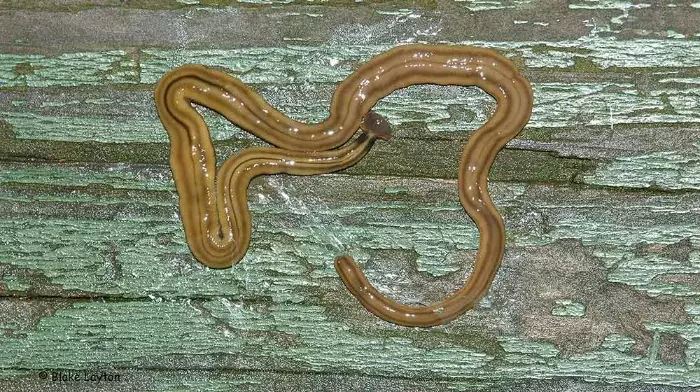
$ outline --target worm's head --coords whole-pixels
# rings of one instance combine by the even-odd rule
[[[391,126],[389,122],[382,116],[373,111],[369,111],[363,118],[360,126],[363,131],[368,134],[377,138],[385,140],[389,140],[392,136],[391,131]]]

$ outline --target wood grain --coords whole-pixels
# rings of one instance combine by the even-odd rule
[[[342,384],[350,390],[529,390],[676,391],[700,387],[700,100],[698,90],[700,79],[700,11],[693,1],[628,2],[531,0],[340,3],[295,1],[0,1],[0,232],[0,390],[271,390],[332,390]],[[450,325],[423,331],[396,327],[373,318],[345,292],[332,267],[333,256],[348,251],[356,255],[372,282],[400,302],[433,302],[461,285],[471,267],[478,235],[458,204],[455,177],[460,146],[494,109],[492,99],[475,89],[420,87],[399,91],[380,102],[376,110],[395,124],[395,141],[378,144],[363,162],[341,174],[307,178],[282,176],[257,179],[249,192],[254,228],[250,254],[232,270],[206,270],[191,257],[184,240],[167,159],[168,143],[152,104],[152,84],[171,67],[188,62],[210,64],[236,74],[290,116],[307,122],[323,117],[335,85],[371,55],[404,42],[453,42],[494,47],[513,59],[534,84],[535,106],[531,123],[498,157],[491,174],[491,192],[504,217],[508,239],[503,266],[490,292],[477,309]],[[259,142],[207,112],[220,160]],[[55,383],[39,378],[40,371],[115,371],[124,377],[119,383]]]

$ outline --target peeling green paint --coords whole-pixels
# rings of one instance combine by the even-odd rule
[[[175,340],[188,347],[188,353],[225,359],[238,357],[240,362],[263,364],[264,369],[287,370],[327,370],[347,372],[361,371],[373,375],[413,376],[418,375],[457,379],[475,376],[504,381],[527,377],[585,376],[595,381],[618,382],[640,381],[682,386],[698,386],[697,371],[684,369],[677,366],[649,364],[647,358],[611,350],[601,349],[585,354],[562,358],[551,344],[524,341],[513,337],[502,337],[498,340],[507,353],[504,363],[486,366],[495,359],[479,352],[455,346],[427,349],[419,349],[411,343],[423,333],[419,330],[406,330],[406,337],[384,338],[363,337],[346,328],[344,321],[329,319],[322,307],[301,305],[269,306],[252,306],[219,298],[199,303],[191,300],[131,302],[103,302],[95,301],[76,303],[69,308],[56,310],[55,316],[42,318],[35,329],[22,338],[0,337],[4,349],[0,358],[3,363],[26,369],[58,368],[73,369],[104,364],[140,364],[147,358],[161,358],[178,353],[169,343]],[[33,358],[23,355],[25,347],[32,347]],[[91,349],[97,345],[101,350]]]
[[[666,87],[642,89],[631,84],[611,83],[549,83],[537,83],[534,88],[535,104],[528,128],[550,129],[553,134],[562,127],[599,126],[610,127],[612,132],[616,126],[627,124],[691,123],[700,121],[697,90],[694,85],[670,90]],[[90,98],[94,93],[87,91],[85,96],[69,101],[42,101],[40,105],[17,101],[5,109],[0,105],[0,116],[11,125],[15,138],[69,141],[121,142],[165,142],[168,138],[158,119],[151,99],[142,92],[127,95],[124,100]],[[493,99],[477,88],[430,86],[417,86],[398,91],[381,100],[375,110],[387,118],[394,128],[398,130],[398,137],[411,128],[427,137],[432,133],[446,132],[464,134],[478,128],[487,121],[494,106]],[[265,88],[261,92],[274,106],[294,119],[306,122],[319,122],[328,115],[329,100],[336,85],[308,85],[298,86],[292,84]],[[250,135],[231,124],[221,116],[203,111],[214,140],[231,139],[251,139]],[[121,114],[115,114],[114,105],[124,108]]]
[[[226,279],[250,279],[254,270],[264,280],[278,278],[265,276],[265,265],[296,277],[298,284],[312,284],[299,279],[307,270],[282,268],[288,263],[311,263],[310,277],[336,278],[330,264],[334,256],[348,248],[363,264],[378,250],[411,251],[418,271],[438,277],[461,269],[463,258],[454,255],[477,249],[477,230],[466,217],[457,200],[455,181],[433,183],[414,180],[404,182],[388,178],[355,178],[357,198],[376,197],[376,202],[334,202],[336,185],[348,193],[348,183],[342,175],[317,179],[297,177],[265,178],[249,192],[255,223],[254,244],[247,262],[220,276]],[[184,266],[192,262],[182,234],[177,212],[177,199],[167,168],[118,166],[103,168],[87,166],[57,168],[48,166],[43,168],[7,167],[0,171],[0,183],[21,184],[41,183],[50,188],[10,187],[0,187],[0,198],[14,208],[31,201],[79,206],[86,203],[101,208],[90,212],[105,211],[100,220],[92,221],[89,214],[80,214],[73,220],[59,216],[36,223],[27,220],[5,219],[2,224],[6,233],[3,252],[16,255],[7,262],[22,268],[43,268],[54,283],[76,290],[91,291],[106,284],[109,292],[138,294],[152,289],[146,274],[139,282],[141,263],[148,259],[161,266],[163,276],[173,279],[168,260],[176,260]],[[697,234],[700,230],[695,212],[697,201],[682,194],[636,198],[613,196],[626,202],[608,203],[608,214],[592,214],[588,203],[572,204],[565,193],[577,194],[576,188],[559,195],[563,188],[492,183],[492,192],[505,217],[508,228],[508,243],[514,246],[543,246],[565,238],[577,238],[593,248],[610,270],[609,280],[630,285],[650,294],[695,295],[696,291],[687,286],[659,281],[657,277],[670,274],[697,274],[698,270]],[[92,254],[91,268],[100,268],[106,276],[76,281],[60,267],[65,257],[83,259],[86,254]],[[112,243],[116,244],[116,261],[130,263],[129,256],[139,254],[141,261],[121,266],[123,272],[134,270],[129,286],[108,284],[109,256]],[[651,248],[639,254],[638,243],[668,246],[690,238],[687,251],[680,247],[675,260],[664,256]],[[43,257],[16,260],[18,244],[31,255],[34,249],[72,248],[76,253],[44,253]],[[413,201],[417,188],[431,195],[445,193],[439,200]],[[226,293],[236,293],[239,284],[221,284]],[[184,279],[171,288],[179,294],[188,287]],[[643,230],[631,224],[638,218],[651,223]],[[671,226],[665,220],[670,210],[678,220]],[[282,297],[292,295],[285,286],[275,282],[274,286],[283,289]],[[134,190],[137,194],[139,209],[129,197]],[[326,192],[311,191],[337,182]],[[602,190],[597,198],[603,202],[605,194],[615,195]],[[145,206],[160,208],[149,213]],[[51,271],[49,259],[58,267]],[[387,187],[401,192],[387,192]],[[304,294],[292,294],[302,299]],[[122,233],[116,237],[109,233]]]
[[[648,188],[687,189],[700,190],[700,143],[694,143],[688,152],[660,151],[638,156],[622,157],[608,163],[598,166],[594,172],[583,177],[586,183],[618,187],[623,186]]]
[[[376,45],[340,47],[290,45],[279,48],[267,48],[263,47],[238,49],[181,50],[141,49],[138,64],[124,51],[64,53],[54,57],[39,55],[0,54],[0,87],[27,86],[60,86],[93,85],[105,83],[154,83],[166,72],[175,66],[190,63],[218,66],[238,75],[247,83],[293,83],[306,82],[329,83],[341,81],[354,69],[348,65],[361,62],[393,45]],[[505,51],[507,55],[524,59],[526,66],[532,68],[562,68],[573,67],[580,55],[571,51],[586,50],[591,52],[584,58],[602,69],[614,67],[694,67],[700,59],[697,42],[682,40],[660,40],[644,39],[637,42],[584,38],[574,41],[563,41],[547,44],[557,49],[544,51],[539,42],[489,42],[467,41],[457,43],[495,48]],[[336,65],[328,59],[343,58],[346,65]]]
[[[612,334],[607,336],[601,346],[606,349],[614,349],[618,351],[625,352],[629,351],[635,343],[634,339],[622,334]]]
[[[0,283],[4,285],[7,290],[14,291],[24,291],[30,288],[30,284],[21,277],[11,274],[8,274],[0,276]]]
[[[137,81],[138,73],[135,62],[128,58],[127,54],[123,49],[103,52],[89,52],[67,53],[52,57],[36,54],[29,55],[11,54],[0,54],[0,88],[25,86],[31,87],[90,85],[97,85],[105,83],[133,83]]]
[[[578,317],[582,317],[585,313],[585,305],[574,301],[568,300],[557,300],[555,302],[556,306],[552,310],[551,314],[555,316]]]
[[[698,167],[698,45],[689,1],[655,4],[610,1],[536,2],[531,1],[383,2],[369,4],[293,1],[288,4],[245,4],[229,0],[100,2],[0,1],[0,24],[9,26],[0,67],[0,390],[45,390],[56,386],[40,381],[39,370],[115,368],[124,373],[128,383],[103,387],[107,390],[328,390],[343,385],[365,390],[606,391],[646,390],[685,391],[700,386],[699,228]],[[457,42],[497,48],[513,59],[534,83],[536,105],[530,125],[499,155],[490,176],[490,190],[506,221],[507,243],[503,264],[486,298],[473,310],[446,326],[427,330],[396,327],[371,316],[346,292],[331,264],[337,254],[352,253],[382,292],[403,303],[427,303],[443,298],[464,282],[476,252],[478,233],[458,203],[455,181],[459,151],[469,132],[485,121],[494,103],[477,89],[422,86],[393,93],[376,108],[394,124],[394,141],[377,144],[366,159],[344,174],[308,178],[279,176],[255,180],[249,192],[255,229],[251,250],[244,261],[228,270],[207,270],[193,259],[185,242],[168,165],[168,143],[152,104],[152,84],[173,66],[184,62],[211,63],[243,78],[275,106],[297,119],[310,121],[323,119],[335,85],[366,59],[393,45],[410,42]],[[221,160],[257,141],[209,112],[205,112]],[[125,31],[123,27],[147,19],[150,23]],[[256,23],[264,34],[247,34]]]

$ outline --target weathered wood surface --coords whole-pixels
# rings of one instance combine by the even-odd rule
[[[363,3],[288,1],[3,1],[0,9],[0,390],[474,390],[523,391],[527,390],[668,391],[700,387],[700,33],[700,3],[691,1],[623,2],[600,0],[395,1]],[[489,293],[476,310],[450,324],[427,330],[398,327],[373,318],[346,291],[332,267],[334,255],[351,252],[382,291],[402,302],[434,302],[459,286],[468,275],[477,244],[477,232],[458,204],[456,188],[457,157],[470,131],[484,122],[493,106],[492,98],[475,89],[422,86],[399,91],[384,99],[376,109],[395,124],[395,140],[378,143],[366,159],[344,173],[314,177],[268,177],[255,180],[249,192],[255,230],[250,252],[240,264],[228,270],[207,270],[192,258],[185,243],[169,168],[167,137],[157,118],[152,100],[153,83],[172,66],[190,62],[219,66],[255,86],[268,100],[299,120],[322,119],[336,83],[372,55],[404,42],[452,42],[496,47],[513,59],[534,84],[535,106],[531,123],[500,155],[491,173],[491,192],[506,221],[508,241],[503,265]],[[259,141],[207,112],[220,160]],[[41,372],[104,371],[121,375],[119,382],[54,382],[41,378]]]

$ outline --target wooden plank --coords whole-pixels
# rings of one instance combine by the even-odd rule
[[[40,89],[0,92],[0,115],[9,133],[18,139],[29,139],[67,141],[92,141],[112,143],[145,142],[167,142],[167,136],[157,117],[152,96],[152,87],[135,89],[82,88],[44,92]],[[634,125],[638,127],[671,124],[700,122],[699,91],[700,77],[697,81],[660,75],[649,78],[654,87],[643,88],[632,83],[568,83],[540,81],[534,78],[535,107],[527,129],[536,129],[540,132],[555,132],[562,128],[580,128],[580,136],[598,127],[612,129]],[[495,104],[492,98],[477,88],[425,86],[417,86],[398,91],[381,100],[374,110],[386,117],[395,128],[396,137],[419,137],[430,139],[467,133],[485,123]],[[304,122],[317,122],[326,118],[335,84],[285,84],[281,86],[264,84],[257,90],[274,106],[291,117]],[[251,139],[249,135],[219,116],[209,113],[207,117],[214,140],[235,139]],[[677,69],[667,72],[683,72]]]
[[[390,44],[407,40],[458,41],[469,39],[477,41],[522,41],[525,36],[545,43],[564,39],[585,40],[592,37],[629,39],[638,38],[671,39],[676,40],[697,37],[698,17],[694,0],[666,0],[637,4],[604,0],[563,2],[554,0],[520,1],[496,0],[490,1],[391,1],[335,4],[321,1],[283,1],[276,4],[255,4],[232,1],[203,1],[198,4],[156,1],[131,1],[126,4],[114,1],[23,1],[3,0],[0,5],[2,25],[11,26],[0,40],[10,51],[29,53],[35,52],[54,53],[60,48],[66,51],[89,51],[99,47],[137,47],[152,46],[178,48],[224,48],[247,46],[281,47],[280,43],[319,42],[333,41],[340,45],[378,42]],[[138,26],[138,29],[124,29],[123,26]],[[42,30],[32,29],[41,24]]]
[[[700,387],[700,143],[698,4],[692,0],[636,3],[601,0],[389,1],[355,4],[337,2],[200,0],[154,1],[0,1],[0,152],[0,390],[337,390],[464,390],[523,391],[527,390],[676,391]],[[152,84],[171,67],[190,61],[218,66],[252,84],[269,101],[300,121],[317,121],[324,116],[335,85],[366,59],[394,45],[411,42],[460,43],[495,47],[513,59],[534,84],[536,104],[529,127],[500,154],[490,176],[491,193],[504,216],[508,236],[504,263],[487,297],[473,311],[446,326],[425,330],[396,327],[371,316],[346,292],[331,265],[334,255],[351,252],[381,291],[404,303],[426,303],[442,298],[461,284],[471,270],[478,234],[456,199],[457,156],[470,131],[484,122],[494,105],[490,98],[475,89],[414,87],[390,95],[376,108],[394,124],[395,140],[377,143],[365,161],[341,174],[312,177],[271,176],[254,181],[249,192],[254,228],[251,251],[239,265],[227,270],[207,270],[193,259],[184,240],[168,163],[168,143],[152,104]],[[220,161],[259,141],[207,111]],[[105,370],[123,374],[122,383],[50,383],[39,372]]]
[[[438,276],[461,271],[468,257],[459,253],[477,247],[477,232],[458,204],[455,180],[333,176],[311,177],[273,177],[256,180],[249,193],[255,232],[253,244],[246,260],[231,270],[211,271],[194,262],[185,244],[177,212],[177,199],[166,171],[145,167],[120,168],[111,166],[99,171],[96,167],[67,170],[8,169],[0,173],[8,179],[0,196],[4,212],[0,225],[5,234],[1,244],[3,263],[12,269],[27,270],[29,291],[38,294],[60,287],[68,291],[136,297],[158,292],[170,296],[186,296],[190,293],[213,295],[239,295],[249,298],[264,294],[269,288],[280,290],[280,298],[303,299],[308,286],[323,289],[338,282],[331,264],[333,256],[350,249],[362,262],[381,256],[403,264],[408,253],[416,276],[407,276],[404,284],[426,279],[422,274]],[[651,295],[698,295],[695,283],[668,284],[662,275],[696,274],[699,199],[694,192],[627,193],[609,189],[586,189],[579,186],[560,186],[512,183],[492,183],[492,194],[505,215],[510,245],[519,248],[551,246],[562,240],[577,239],[607,266],[610,280],[625,283]],[[679,248],[679,255],[664,255],[668,246]],[[83,269],[96,272],[90,278],[78,273]],[[31,284],[36,277],[47,288]],[[667,222],[668,213],[675,217],[673,226]],[[646,222],[642,231],[634,222]],[[592,207],[605,205],[605,212]],[[258,287],[255,282],[268,282]]]
[[[261,47],[222,49],[141,49],[137,52],[121,50],[61,53],[53,55],[0,53],[0,87],[36,87],[144,83],[153,84],[166,72],[175,66],[194,63],[221,67],[237,75],[246,83],[328,83],[341,81],[359,64],[393,46],[389,44],[354,44],[340,47],[333,41],[320,45],[286,44],[281,47]],[[544,44],[537,42],[514,42],[463,40],[448,41],[447,43],[486,46],[497,49],[531,69],[562,71],[598,71],[612,68],[623,72],[630,68],[645,68],[658,74],[673,74],[673,68],[691,68],[696,70],[691,74],[697,77],[698,48],[700,44],[693,40],[652,39],[622,41],[612,41],[599,38],[555,41]]]
[[[654,311],[645,312],[648,322],[641,323],[651,343],[639,352],[629,334],[639,332],[621,324],[635,316],[617,322],[629,332],[608,334],[599,346],[581,353],[565,353],[551,343],[511,336],[503,332],[495,337],[493,329],[480,327],[476,318],[489,319],[488,314],[471,314],[454,325],[426,330],[398,328],[377,322],[365,313],[346,310],[327,303],[323,305],[242,303],[221,297],[209,300],[105,301],[72,301],[67,304],[53,301],[4,299],[0,303],[3,313],[33,313],[35,325],[2,322],[6,333],[0,340],[4,348],[0,356],[6,367],[30,370],[51,369],[93,369],[108,366],[160,369],[174,368],[223,370],[230,368],[298,372],[322,371],[337,374],[359,373],[372,376],[465,381],[476,378],[490,383],[514,381],[521,378],[548,379],[562,377],[585,377],[588,381],[657,383],[675,386],[694,386],[698,376],[692,356],[688,365],[678,357],[686,338],[695,340],[700,332],[694,323],[654,323]],[[581,332],[591,325],[606,325],[602,321],[588,318],[549,316],[535,312],[529,317],[542,317],[550,327],[543,331],[540,323],[531,321],[532,332],[566,335],[573,328]],[[598,304],[602,314],[610,314],[609,309],[616,301],[608,299]],[[658,315],[665,317],[673,311],[671,305]],[[668,350],[666,357],[659,355],[660,350]]]
[[[593,389],[600,392],[681,392],[689,390],[682,387],[641,385],[629,383],[617,384],[586,382],[572,379],[500,381],[415,379],[378,377],[358,374],[347,374],[276,372],[259,372],[204,370],[182,370],[172,371],[162,370],[124,369],[118,368],[86,372],[88,376],[119,376],[119,381],[103,381],[99,383],[51,382],[52,372],[46,372],[47,380],[42,379],[39,372],[27,371],[12,373],[15,379],[11,381],[0,379],[0,387],[9,392],[48,389],[62,391],[184,391],[189,390],[224,391],[257,391],[284,390],[292,392],[321,391],[335,391],[340,384],[345,391],[356,392],[375,390],[394,392],[428,390],[441,392],[464,391],[521,392],[536,390],[546,392]],[[56,376],[74,374],[84,378],[84,373],[68,370],[54,372]]]
[[[355,174],[411,176],[431,176],[437,178],[456,178],[459,158],[464,141],[455,142],[439,141],[428,143],[409,141],[379,144],[373,148],[372,156],[345,172]],[[4,156],[14,160],[25,161],[97,162],[118,163],[126,162],[165,165],[168,161],[169,147],[165,144],[136,143],[126,146],[119,144],[85,143],[44,143],[33,141],[0,144],[0,150]],[[501,159],[493,169],[492,178],[506,181],[565,182],[586,172],[594,166],[589,160],[583,159],[559,157],[546,152],[525,152],[517,150],[506,150],[501,153]],[[249,142],[226,141],[216,144],[217,156],[222,160],[251,145]]]

